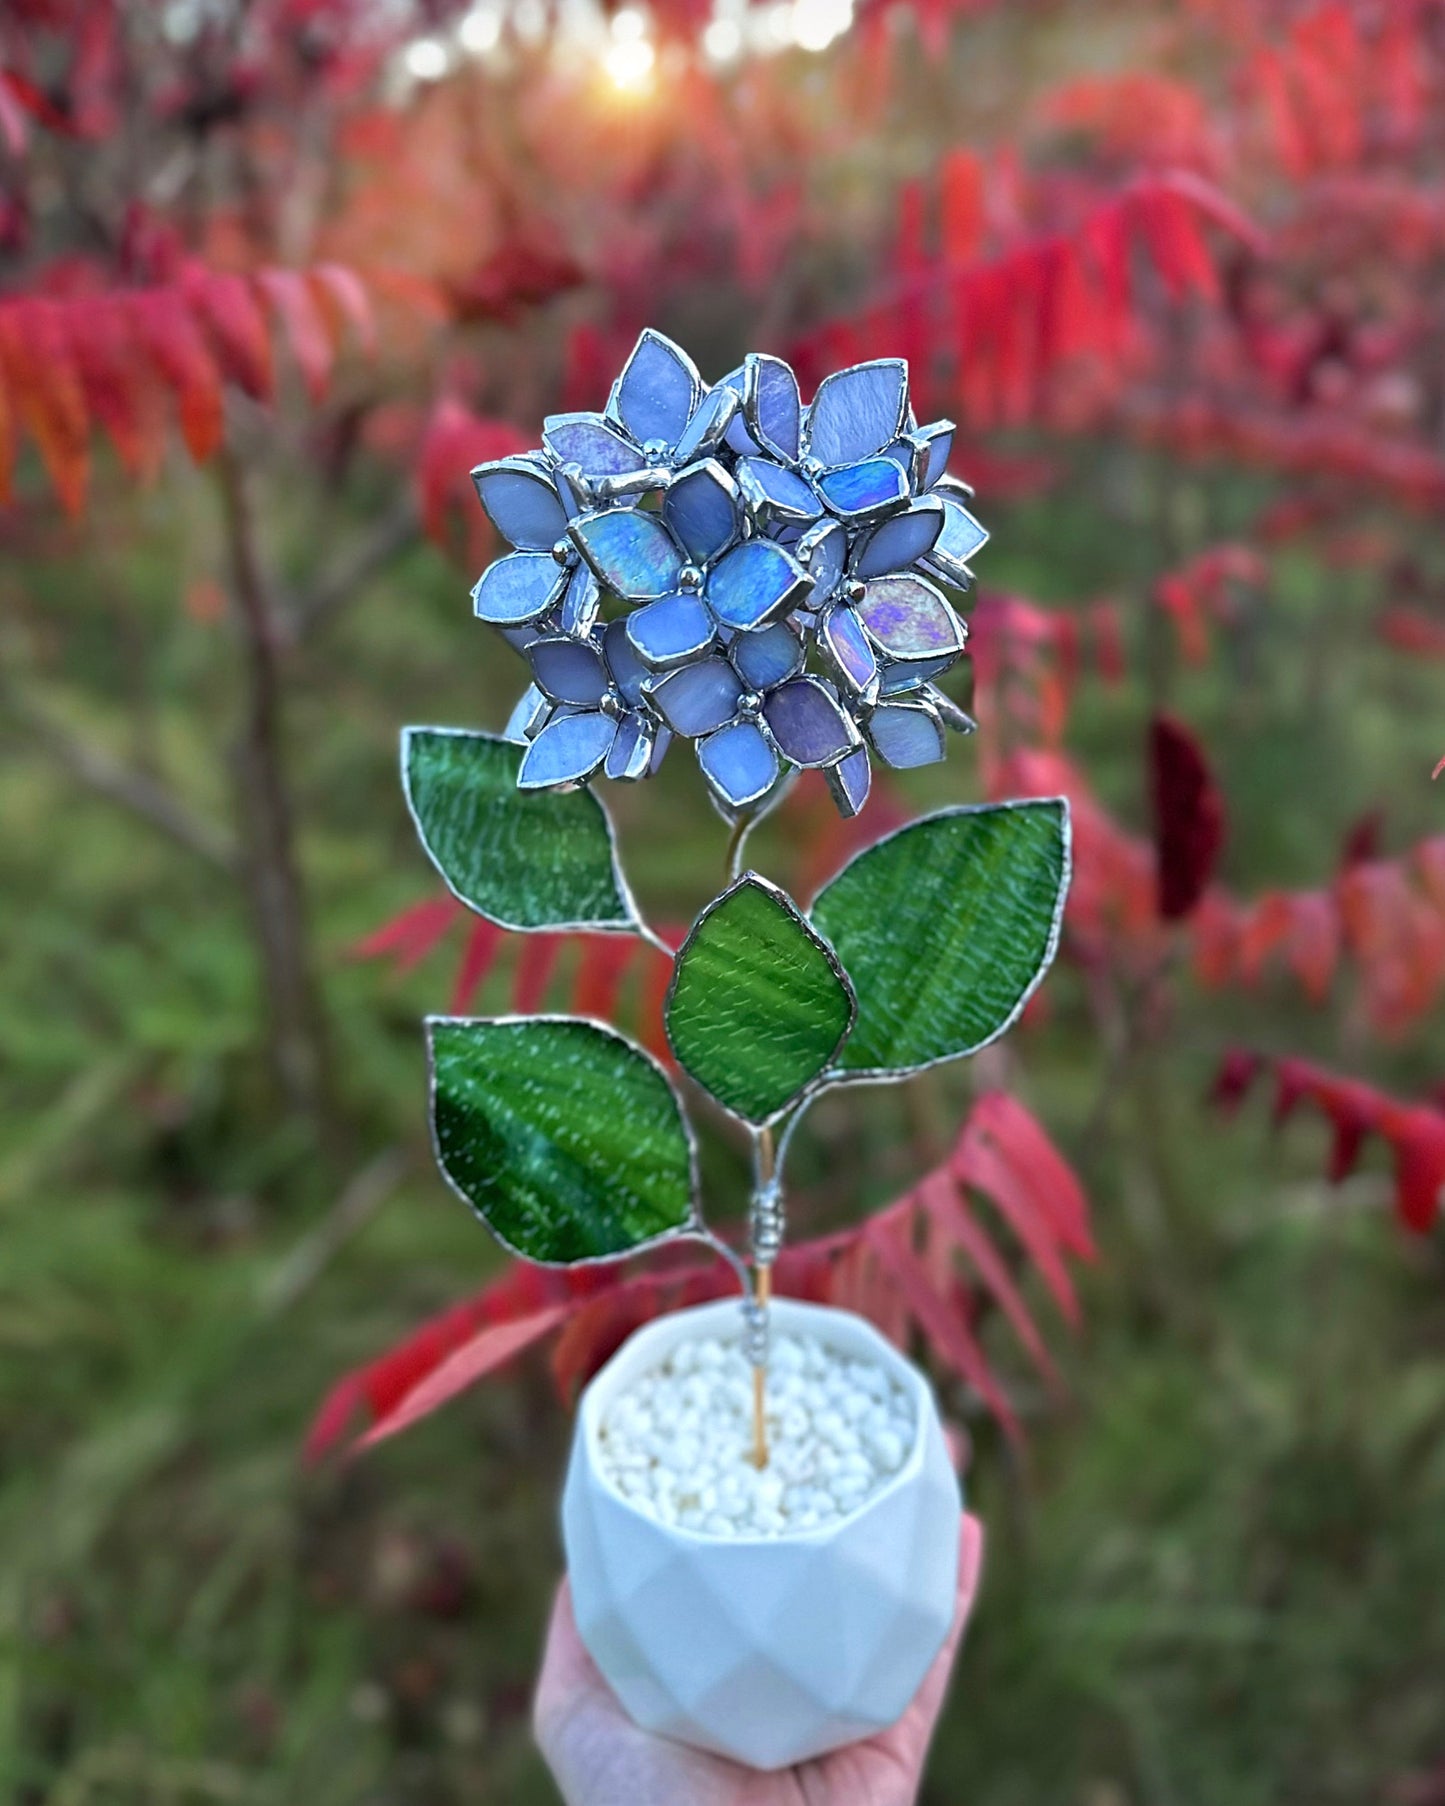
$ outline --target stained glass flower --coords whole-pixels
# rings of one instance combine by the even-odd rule
[[[919,427],[910,405],[906,364],[894,358],[859,364],[827,377],[806,409],[788,364],[758,353],[709,389],[682,350],[649,329],[629,357],[603,412],[550,416],[540,451],[479,466],[472,474],[484,507],[509,546],[473,589],[474,609],[529,662],[532,681],[513,714],[507,733],[527,747],[518,781],[527,788],[579,784],[597,773],[634,780],[653,774],[675,735],[690,739],[713,796],[728,814],[755,807],[791,769],[823,769],[841,811],[853,815],[867,798],[873,757],[903,769],[943,758],[945,727],[967,732],[973,723],[936,685],[964,651],[967,631],[954,606],[987,535],[965,505],[972,492],[945,473],[954,430],[946,420]]]

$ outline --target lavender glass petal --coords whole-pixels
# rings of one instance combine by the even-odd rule
[[[930,498],[915,503],[903,512],[884,521],[863,538],[855,552],[851,564],[852,574],[864,580],[903,570],[931,551],[944,526],[944,506],[938,499]]]
[[[748,687],[755,692],[764,693],[801,670],[804,660],[804,646],[800,636],[789,622],[781,621],[757,631],[737,634],[728,647],[728,656]]]
[[[636,781],[650,775],[654,744],[653,730],[645,718],[632,712],[618,724],[616,737],[606,756],[604,768],[606,777],[616,780]]]
[[[909,769],[943,760],[946,750],[943,729],[936,716],[922,702],[883,703],[873,711],[867,725],[868,738],[876,752],[891,766],[898,769]]]
[[[634,708],[640,705],[643,693],[642,686],[649,674],[648,667],[642,662],[628,636],[626,619],[619,618],[608,623],[602,637],[604,656],[613,681],[623,700]]]
[[[591,643],[565,637],[539,639],[531,648],[528,655],[538,687],[556,701],[570,703],[583,707],[599,705],[609,686],[609,677],[598,648]]]
[[[655,683],[651,693],[652,701],[670,728],[688,737],[696,737],[719,727],[731,718],[742,693],[742,685],[731,665],[723,657],[711,657],[694,664],[681,667]]]
[[[779,359],[761,354],[752,354],[745,365],[744,403],[749,427],[753,436],[765,449],[790,462],[796,460],[800,450],[801,405],[797,379],[790,367]]]
[[[836,806],[845,817],[857,816],[865,805],[871,789],[871,764],[867,747],[859,746],[824,772]]]
[[[827,766],[857,744],[857,732],[829,690],[817,678],[802,676],[779,686],[764,701],[764,719],[783,756],[802,767]]]
[[[677,464],[682,467],[698,458],[710,456],[722,442],[730,424],[740,405],[740,397],[735,390],[719,385],[710,390],[699,403],[676,445],[674,455]]]
[[[544,424],[543,443],[561,463],[576,463],[587,477],[625,474],[644,468],[648,461],[645,454],[602,416],[588,412],[549,416]]]

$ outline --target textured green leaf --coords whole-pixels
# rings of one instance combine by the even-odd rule
[[[668,1078],[656,1061],[609,1028],[573,1017],[491,1019],[430,1018],[427,1025],[432,1079],[433,1136],[438,1160],[447,1179],[510,1250],[533,1261],[555,1264],[616,1257],[684,1228],[694,1221],[694,1152],[689,1132]]]
[[[640,925],[617,861],[610,821],[600,801],[588,791],[518,791],[516,783],[524,748],[495,736],[459,730],[411,727],[402,736],[402,774],[407,801],[424,848],[458,899],[506,929],[545,930],[573,927],[638,931]]]
[[[838,1063],[843,1076],[878,1076],[903,1073],[978,1050],[1012,1025],[1055,953],[1070,869],[1069,812],[1065,798],[946,810],[910,824],[857,855],[820,893],[809,914],[832,943],[857,994],[857,1022]]]
[[[750,872],[701,912],[679,952],[667,1004],[666,1024],[670,1042],[682,1066],[728,1109],[753,1122],[764,1122],[778,1113],[831,1062],[850,1027],[854,1009],[851,989],[834,953],[782,891]]]

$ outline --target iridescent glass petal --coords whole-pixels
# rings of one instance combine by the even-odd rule
[[[853,611],[846,604],[836,604],[820,621],[818,633],[819,645],[848,690],[857,695],[866,691],[877,680],[879,673],[878,663],[868,638]]]
[[[850,523],[859,524],[899,510],[907,504],[909,493],[908,475],[895,460],[885,457],[877,457],[827,472],[819,478],[817,487],[834,513]]]
[[[716,618],[726,626],[743,631],[755,629],[785,616],[796,601],[804,598],[810,587],[808,574],[784,549],[765,539],[753,539],[725,553],[709,572],[705,587],[706,600]]]
[[[887,659],[897,662],[955,657],[963,648],[967,631],[941,593],[925,579],[907,572],[868,581],[856,610],[871,639]]]
[[[569,534],[602,583],[618,595],[633,601],[653,600],[676,590],[685,559],[674,537],[655,515],[640,510],[620,509],[588,515],[570,525]]]

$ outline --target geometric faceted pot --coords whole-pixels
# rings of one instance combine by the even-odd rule
[[[899,1469],[856,1510],[821,1527],[778,1535],[710,1536],[662,1524],[628,1501],[602,1476],[597,1449],[598,1427],[614,1395],[688,1339],[735,1339],[741,1330],[738,1301],[725,1300],[668,1315],[635,1332],[586,1388],[580,1404],[563,1501],[563,1530],[576,1622],[583,1642],[626,1710],[644,1728],[761,1769],[781,1768],[883,1730],[903,1714],[943,1643],[955,1610],[962,1498],[927,1379],[863,1319],[850,1313],[776,1297],[769,1308],[775,1333],[810,1334],[845,1357],[879,1363],[908,1393],[917,1424],[913,1446]]]

